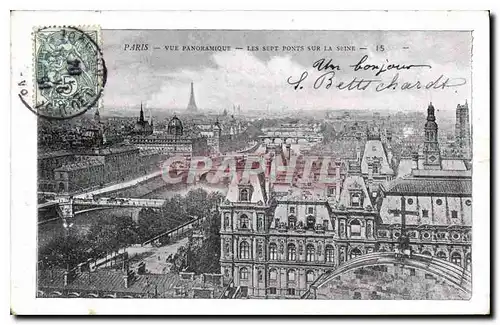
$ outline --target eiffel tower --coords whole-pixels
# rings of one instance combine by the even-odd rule
[[[195,100],[194,95],[194,89],[193,82],[191,82],[191,88],[190,99],[187,108],[188,111],[193,111],[193,112],[198,110]]]

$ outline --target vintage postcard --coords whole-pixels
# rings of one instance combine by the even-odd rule
[[[17,11],[11,14],[12,101],[11,310],[17,314],[401,314],[489,314],[489,205],[489,18],[487,12],[30,12]],[[375,30],[369,21],[381,21]],[[359,21],[354,30],[350,21]]]

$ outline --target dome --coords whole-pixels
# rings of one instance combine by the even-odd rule
[[[167,126],[167,132],[169,135],[182,136],[183,134],[183,127],[182,123],[179,118],[177,118],[174,114],[174,116],[169,122]]]

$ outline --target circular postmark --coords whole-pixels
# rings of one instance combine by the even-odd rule
[[[68,119],[82,114],[89,109],[98,105],[106,80],[107,73],[105,64],[101,50],[98,45],[100,40],[99,30],[85,30],[73,27],[49,27],[36,30],[34,41],[34,72],[35,76],[34,103],[33,108],[21,98],[26,106],[36,114],[41,117],[49,119]]]

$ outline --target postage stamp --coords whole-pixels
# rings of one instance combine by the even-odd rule
[[[63,303],[65,313],[133,314],[373,314],[386,313],[431,314],[489,313],[489,195],[482,195],[489,183],[488,36],[487,13],[462,12],[294,13],[291,22],[286,14],[257,12],[201,13],[91,12],[81,16],[103,28],[55,27],[34,29],[33,70],[28,65],[31,24],[65,26],[79,20],[72,13],[18,13],[13,15],[13,56],[12,183],[13,310],[17,313],[58,313]],[[22,108],[32,89],[36,116]],[[351,21],[357,21],[356,30],[344,30]],[[368,21],[380,22],[376,30]],[[33,71],[34,86],[27,80]]]
[[[101,43],[100,28],[51,27],[47,27],[34,30],[34,76],[35,80],[34,105],[32,109],[35,113],[42,117],[54,119],[68,119],[82,114],[87,110],[93,107],[97,107],[106,79],[105,65],[99,45]]]

